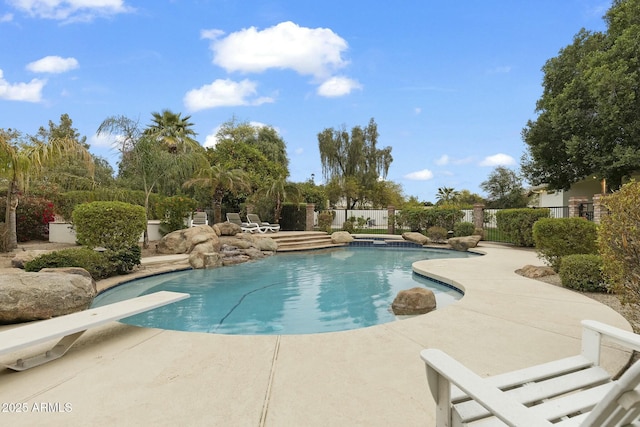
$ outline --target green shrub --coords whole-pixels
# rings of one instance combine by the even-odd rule
[[[617,192],[602,198],[603,204],[608,208],[609,214],[602,217],[598,232],[598,245],[603,261],[603,271],[606,278],[613,291],[619,295],[623,301],[638,306],[640,303],[640,183],[633,181],[624,186]]]
[[[135,266],[140,265],[141,255],[141,248],[137,246],[116,251],[108,250],[100,252],[87,248],[73,248],[56,251],[40,256],[31,261],[25,263],[25,271],[32,272],[36,272],[44,268],[77,267],[81,267],[88,271],[95,280],[99,280],[116,275],[125,274],[131,272]]]
[[[169,197],[165,197],[158,202],[157,209],[162,219],[160,225],[160,230],[164,235],[174,231],[186,228],[185,221],[197,206],[197,202],[193,199],[183,196],[173,196]]]
[[[108,259],[101,253],[88,248],[71,248],[49,253],[38,257],[31,261],[25,263],[25,271],[32,272],[40,271],[43,268],[76,267],[81,267],[88,271],[95,280],[103,279],[110,276],[111,267]]]
[[[108,249],[115,250],[136,246],[141,234],[146,228],[146,215],[143,207],[121,202],[93,202],[77,206],[73,213],[73,218],[78,242],[91,248],[98,247],[104,247]]]
[[[56,196],[54,203],[56,212],[68,221],[72,221],[72,214],[77,205],[99,201],[118,201],[145,207],[145,201],[146,195],[144,191],[138,190],[98,188],[94,190],[88,191],[83,190],[66,192]],[[163,219],[157,207],[162,197],[152,192],[149,196],[149,206],[148,219]]]
[[[400,228],[407,228],[413,231],[419,232],[435,226],[444,228],[447,230],[452,230],[456,223],[460,221],[464,216],[462,210],[455,208],[427,208],[421,206],[417,207],[406,207],[396,214],[396,222]]]
[[[541,218],[548,218],[550,214],[548,209],[519,208],[517,209],[506,209],[496,212],[496,222],[498,230],[506,234],[511,242],[517,246],[530,247],[534,246],[533,233],[532,229],[535,222]]]
[[[469,236],[474,234],[476,232],[474,224],[470,222],[459,222],[455,224],[453,229],[455,238],[456,237]]]
[[[318,226],[320,231],[324,231],[328,233],[332,233],[332,225],[334,218],[334,211],[325,211],[318,214]]]
[[[575,254],[562,257],[559,273],[563,286],[572,289],[585,292],[607,292],[602,273],[602,259],[599,255],[589,254]]]
[[[437,226],[433,226],[429,228],[428,229],[426,235],[429,238],[434,241],[442,241],[446,240],[448,236],[448,232],[446,228],[441,227]]]
[[[539,257],[544,260],[557,272],[559,271],[562,257],[575,254],[597,254],[597,224],[582,218],[542,218],[534,223],[533,230],[533,236],[535,247]]]

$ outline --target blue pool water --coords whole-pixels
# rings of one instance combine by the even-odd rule
[[[413,273],[411,267],[413,262],[426,259],[474,256],[467,253],[443,250],[420,249],[355,248],[351,247],[302,253],[280,254],[257,261],[224,268],[192,270],[170,273],[132,281],[96,296],[94,307],[162,290],[191,293],[188,299],[124,319],[124,323],[141,326],[175,330],[228,334],[304,334],[348,330],[390,322],[397,319],[390,310],[391,303],[400,290],[421,286],[433,289],[439,309],[461,298],[461,292]]]

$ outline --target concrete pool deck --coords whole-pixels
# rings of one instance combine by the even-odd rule
[[[579,353],[582,319],[591,318],[631,331],[629,323],[615,311],[584,295],[517,275],[513,271],[528,264],[542,265],[534,251],[481,242],[479,248],[486,256],[463,259],[424,260],[413,265],[415,270],[463,288],[466,294],[460,301],[433,313],[353,331],[308,335],[256,336],[234,336],[180,332],[136,327],[115,323],[88,331],[62,359],[20,373],[0,368],[0,425],[97,426],[177,426],[433,426],[436,410],[427,386],[424,365],[419,356],[420,349],[431,347],[443,349],[483,377]],[[614,373],[623,368],[631,353],[607,346],[603,354],[606,368]],[[1,362],[8,362],[19,356],[34,354],[41,346],[2,357]],[[27,410],[22,413],[4,412],[12,402]]]

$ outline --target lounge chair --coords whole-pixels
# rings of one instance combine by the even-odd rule
[[[207,213],[205,212],[195,212],[192,214],[192,218],[190,221],[190,227],[192,227],[200,225],[208,225],[208,220]]]
[[[263,233],[267,231],[276,232],[280,230],[280,224],[269,224],[271,223],[261,221],[257,214],[247,214],[247,219],[249,224],[256,224],[258,227],[260,232]]]
[[[226,216],[228,222],[235,224],[241,227],[243,232],[248,232],[252,233],[255,231],[259,231],[257,225],[248,223],[242,222],[240,215],[237,213],[227,213]]]
[[[420,353],[426,364],[428,384],[436,402],[436,426],[462,426],[474,422],[484,426],[587,426],[591,427],[640,426],[640,362],[636,362],[615,382],[606,371],[600,367],[600,347],[603,339],[636,351],[640,350],[640,335],[594,321],[586,320],[582,322],[582,351],[580,355],[567,358],[489,378],[482,378],[440,350],[427,348]]]

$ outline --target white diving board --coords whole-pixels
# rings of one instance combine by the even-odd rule
[[[154,293],[70,314],[36,322],[23,326],[0,332],[0,355],[16,351],[62,337],[58,343],[48,351],[42,354],[27,358],[18,359],[15,364],[4,365],[19,372],[48,362],[63,356],[82,334],[90,328],[121,319],[191,297],[186,293],[162,291]]]

